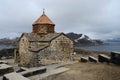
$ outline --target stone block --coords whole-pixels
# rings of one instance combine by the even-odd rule
[[[120,65],[120,52],[111,52],[111,61],[110,59],[111,63],[113,63],[119,65]]]
[[[98,62],[98,59],[92,56],[89,56],[89,61],[92,62]]]
[[[81,57],[81,62],[88,62],[88,58],[85,57]]]
[[[99,62],[105,62],[109,63],[110,61],[110,57],[103,54],[99,54],[98,57]]]

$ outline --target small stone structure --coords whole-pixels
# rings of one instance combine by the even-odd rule
[[[69,61],[71,57],[70,56],[71,53],[73,53],[73,43],[74,43],[72,39],[71,39],[63,33],[56,33],[54,30],[55,24],[48,18],[44,12],[43,13],[33,24],[33,29],[32,33],[23,33],[20,38],[19,40],[19,44],[18,49],[15,50],[15,62],[19,64],[21,66],[26,66],[31,67],[45,65],[49,64],[58,63],[62,61]]]
[[[99,54],[98,57],[99,62],[108,62],[109,64],[110,60],[110,57],[103,54]]]
[[[0,64],[8,64],[8,62],[6,61],[0,60]]]
[[[1,76],[7,73],[13,72],[14,70],[12,66],[5,64],[0,64],[0,76]]]
[[[10,73],[3,76],[3,80],[31,80],[27,78],[18,73],[14,72],[12,73]]]
[[[81,57],[81,62],[88,62],[88,57]]]
[[[53,70],[46,73],[40,75],[40,77],[36,77],[32,78],[33,80],[37,78],[37,80],[47,80],[47,77],[54,75],[55,75],[65,72],[69,70],[69,68],[61,67],[59,68],[57,68]]]
[[[120,65],[120,52],[111,52],[111,61],[110,59],[111,63],[112,63]]]
[[[44,67],[38,67],[40,68],[36,68],[28,70],[21,72],[19,73],[25,77],[29,77],[35,75],[45,73],[47,69]]]
[[[89,61],[92,62],[98,62],[98,59],[92,56],[89,56]]]

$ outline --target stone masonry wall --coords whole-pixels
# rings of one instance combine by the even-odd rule
[[[17,64],[21,65],[28,64],[30,61],[30,57],[31,59],[32,54],[30,54],[28,50],[29,46],[29,43],[26,37],[24,36],[20,39],[19,44],[19,56],[20,62]]]
[[[54,25],[48,24],[37,24],[33,26],[33,33],[54,33]]]
[[[73,53],[73,41],[70,40],[70,39],[63,35],[60,36],[52,41],[50,44],[50,46],[44,49],[39,52],[38,51],[38,55],[37,53],[33,53],[34,58],[32,59],[35,59],[30,61],[34,61],[30,63],[33,63],[34,66],[46,65],[54,63],[58,63],[62,61],[66,61],[70,60],[70,54]]]
[[[69,59],[70,58],[70,54],[73,53],[73,41],[71,40],[67,37],[63,35],[60,36],[52,41],[50,46],[51,48],[52,53],[54,53],[56,57],[56,59],[63,60]]]
[[[32,67],[37,66],[46,65],[54,63],[57,63],[61,61],[66,61],[70,60],[70,54],[73,53],[73,41],[69,39],[69,38],[64,35],[62,35],[60,36],[55,39],[50,42],[52,43],[47,43],[35,42],[30,42],[30,44],[25,36],[24,36],[20,39],[19,46],[19,50],[20,60],[19,65],[24,66]],[[27,49],[30,48],[31,48],[35,46],[39,47],[41,45],[47,45],[49,44],[49,46],[43,49],[38,52],[36,51],[37,52],[32,52]]]

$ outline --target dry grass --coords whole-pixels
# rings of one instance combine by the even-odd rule
[[[100,63],[93,63],[87,62],[89,63],[82,63],[74,64],[66,66],[64,67],[67,67],[71,69],[71,70],[68,71],[60,74],[48,77],[45,79],[43,80],[120,80],[120,66],[110,65],[112,64]]]
[[[110,52],[100,51],[88,50],[77,48],[74,49],[74,50],[78,55],[85,56],[93,56],[98,57],[99,54],[104,54],[110,56]]]

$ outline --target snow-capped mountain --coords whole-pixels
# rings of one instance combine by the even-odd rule
[[[75,42],[79,42],[79,40],[85,39],[91,41],[93,40],[91,39],[87,36],[83,34],[81,34],[82,36],[76,39],[75,38]]]
[[[103,44],[103,41],[99,40],[96,40],[92,39],[88,36],[83,34],[71,33],[67,33],[67,37],[68,36],[74,40],[75,41],[75,45],[98,45]]]

